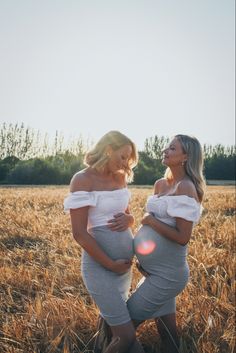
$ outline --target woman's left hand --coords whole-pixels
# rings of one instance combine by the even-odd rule
[[[145,213],[141,221],[141,224],[144,225],[151,225],[152,222],[154,218],[154,216],[153,216],[149,213]]]
[[[133,216],[131,214],[123,213],[119,213],[115,215],[114,214],[114,218],[108,221],[108,227],[113,231],[117,231],[119,232],[124,231],[129,228],[132,224],[133,220]]]

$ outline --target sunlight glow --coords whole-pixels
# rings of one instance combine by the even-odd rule
[[[150,240],[146,240],[141,242],[137,245],[136,251],[138,254],[143,255],[148,255],[152,253],[155,249],[157,245],[156,244],[154,241]]]

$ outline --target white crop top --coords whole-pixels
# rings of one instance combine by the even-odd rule
[[[148,197],[146,207],[146,211],[153,214],[157,218],[161,221],[171,226],[176,226],[176,218],[182,218],[186,220],[191,221],[194,223],[198,223],[203,208],[200,203],[198,203],[195,199],[190,197],[186,195],[165,195],[161,196],[155,195]]]
[[[64,209],[67,213],[71,209],[75,209],[87,206],[90,206],[88,212],[88,229],[99,226],[107,225],[108,220],[113,219],[115,214],[121,212],[125,212],[128,206],[130,197],[130,192],[127,187],[115,190],[107,191],[93,191],[89,192],[85,191],[80,191],[72,192],[65,198],[64,203]]]

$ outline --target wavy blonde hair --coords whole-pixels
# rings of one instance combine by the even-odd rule
[[[133,173],[132,169],[137,165],[138,161],[138,155],[137,151],[136,146],[127,136],[118,131],[110,131],[103,136],[96,144],[93,148],[86,153],[84,160],[84,162],[86,165],[96,169],[96,170],[100,171],[104,170],[106,165],[109,160],[109,157],[106,152],[107,147],[110,146],[114,152],[125,145],[131,145],[132,151],[129,161],[128,159],[127,167],[123,171],[126,177],[126,181],[133,181]]]
[[[183,151],[188,157],[186,162],[184,165],[186,174],[187,174],[194,184],[199,198],[199,201],[202,202],[204,196],[205,190],[205,186],[206,186],[203,174],[203,153],[202,148],[198,140],[194,137],[186,135],[179,134],[174,136],[180,143]],[[166,168],[165,177],[168,180],[174,179],[173,178],[170,168]]]

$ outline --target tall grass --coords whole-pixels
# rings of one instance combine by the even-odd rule
[[[91,352],[91,340],[96,331],[97,308],[89,296],[83,284],[80,273],[80,259],[81,249],[72,238],[69,217],[63,213],[62,203],[68,188],[49,188],[0,188],[0,195],[0,347],[0,353],[54,353]],[[195,228],[189,247],[189,261],[191,273],[191,279],[187,287],[177,300],[177,315],[178,325],[181,336],[181,352],[186,353],[233,353],[235,346],[235,319],[234,315],[235,287],[234,227],[235,223],[235,200],[234,187],[208,187],[201,221]],[[148,353],[158,352],[159,340],[153,322],[148,321],[138,330],[139,338]],[[146,197],[152,193],[150,189],[132,189],[131,209],[136,219],[133,231],[136,230],[143,214]],[[133,289],[140,278],[139,273],[134,269]]]

